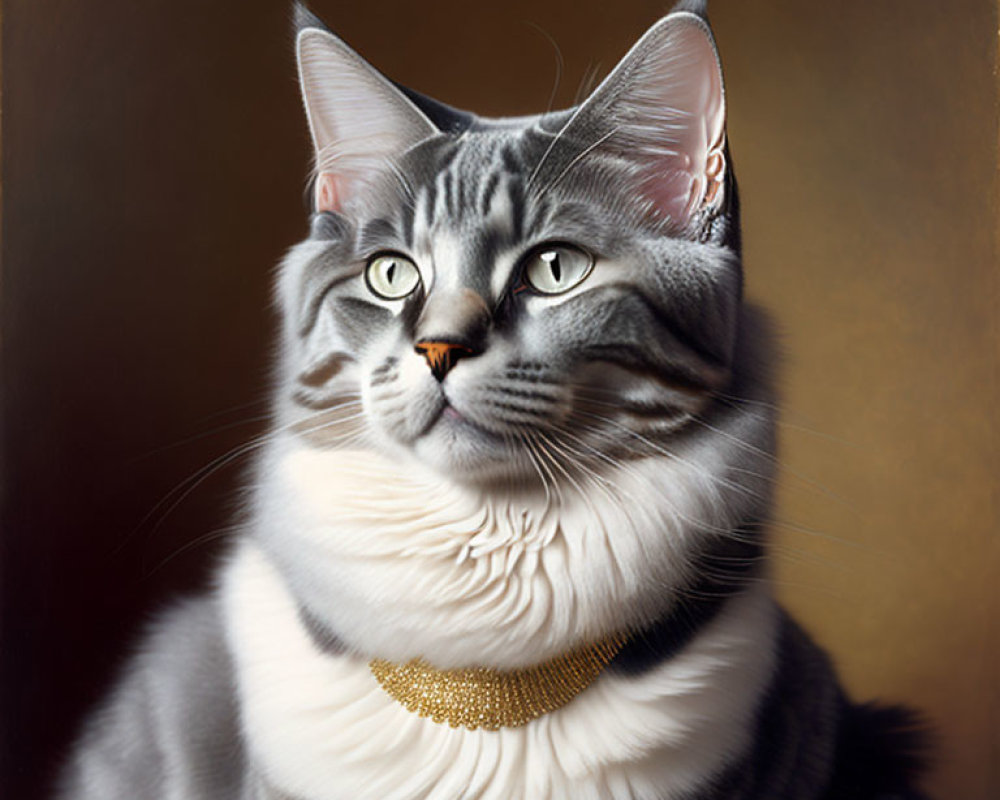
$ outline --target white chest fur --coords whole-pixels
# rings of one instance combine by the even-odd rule
[[[222,588],[230,643],[234,654],[245,735],[254,764],[273,786],[305,800],[397,800],[422,798],[428,800],[557,800],[677,798],[701,784],[745,749],[754,710],[772,669],[776,619],[773,604],[763,584],[735,600],[676,657],[635,678],[608,672],[569,705],[522,727],[495,732],[454,729],[413,715],[382,692],[363,659],[322,653],[301,626],[297,608],[278,572],[256,545],[247,541],[227,568]]]
[[[259,540],[295,589],[296,597],[356,650],[399,662],[434,653],[435,666],[446,668],[481,664],[502,668],[515,668],[554,657],[587,641],[594,641],[663,614],[678,587],[691,581],[692,560],[712,532],[730,530],[749,515],[745,506],[757,496],[751,491],[731,491],[721,500],[718,476],[725,473],[726,447],[696,444],[676,457],[638,460],[582,487],[567,486],[549,496],[487,496],[367,451],[319,451],[293,446],[272,452],[253,515]]]

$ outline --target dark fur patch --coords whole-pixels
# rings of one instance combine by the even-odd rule
[[[471,127],[475,119],[474,115],[466,111],[456,109],[432,98],[426,96],[394,81],[392,82],[441,132],[453,135],[460,135]]]
[[[851,704],[839,686],[830,660],[788,615],[784,615],[778,642],[778,664],[769,688],[762,698],[749,752],[728,767],[711,785],[693,795],[690,800],[928,800],[914,785],[923,768],[926,733],[912,713],[902,708]]]
[[[931,736],[929,725],[918,715],[908,708],[867,703],[847,707],[843,715],[836,747],[834,775],[830,789],[823,800],[922,800],[925,796],[910,788],[927,768]]]
[[[702,554],[693,570],[700,577],[696,583],[680,592],[680,597],[661,618],[634,634],[611,663],[609,669],[630,676],[640,675],[674,656],[714,619],[729,599],[743,590],[763,562],[763,550],[761,526],[755,524],[741,527],[734,532],[734,536],[722,538]]]

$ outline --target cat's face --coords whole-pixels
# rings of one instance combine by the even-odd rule
[[[656,23],[582,106],[537,117],[487,121],[440,105],[389,82],[312,18],[304,18],[297,42],[300,76],[316,157],[311,236],[291,250],[280,271],[279,294],[285,326],[279,374],[277,427],[261,462],[253,529],[306,608],[359,653],[402,661],[421,655],[439,666],[517,667],[545,660],[581,643],[651,622],[720,554],[720,575],[732,560],[727,532],[751,528],[762,516],[770,495],[773,405],[759,375],[768,348],[751,311],[742,304],[735,193],[727,163],[721,73],[707,22],[683,9]]]
[[[285,419],[311,447],[363,446],[400,458],[411,458],[456,481],[478,484],[551,484],[635,454],[659,452],[728,380],[741,297],[732,190],[726,163],[721,75],[708,27],[694,15],[677,12],[655,26],[583,105],[571,111],[518,120],[480,120],[396,89],[330,34],[308,23],[298,35],[302,85],[318,157],[312,236],[289,255],[280,283],[286,318]]]

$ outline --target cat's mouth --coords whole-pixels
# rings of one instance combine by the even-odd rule
[[[474,408],[472,414],[445,398],[420,435],[410,443],[414,455],[432,469],[459,483],[481,486],[499,481],[509,488],[513,480],[532,478],[531,464],[515,445],[518,436],[503,430],[492,430],[480,420]]]
[[[427,433],[440,426],[449,426],[457,429],[467,428],[482,436],[493,438],[498,438],[498,434],[486,428],[474,421],[467,415],[454,406],[446,396],[439,412],[425,431]]]

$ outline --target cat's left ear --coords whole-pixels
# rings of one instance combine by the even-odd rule
[[[653,25],[579,109],[569,126],[572,138],[595,149],[611,152],[631,165],[641,190],[658,214],[668,218],[677,229],[689,228],[702,212],[714,213],[721,207],[726,184],[725,102],[722,72],[712,32],[703,13],[704,4],[680,2],[676,10]]]
[[[321,27],[301,27],[297,35],[296,49],[301,89],[314,145],[316,178],[314,206],[317,211],[341,212],[372,178],[413,145],[439,131],[410,99],[337,37]]]

